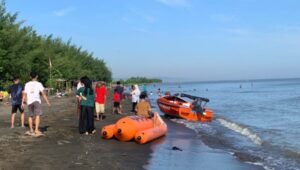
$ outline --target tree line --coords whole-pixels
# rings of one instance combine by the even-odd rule
[[[18,76],[23,82],[29,80],[29,74],[31,71],[35,71],[39,73],[39,78],[42,83],[49,83],[50,73],[50,67],[53,79],[60,78],[68,80],[76,80],[82,76],[88,75],[87,76],[94,80],[100,80],[108,82],[112,81],[112,74],[105,62],[101,59],[95,58],[93,54],[71,43],[71,41],[64,42],[61,38],[57,38],[52,35],[40,35],[34,30],[32,26],[24,26],[24,21],[18,21],[18,14],[16,13],[12,14],[6,11],[5,0],[2,0],[0,6],[0,87],[6,87],[14,77]]]
[[[124,84],[143,84],[156,83],[160,83],[164,82],[160,79],[154,78],[138,77],[132,77],[130,78],[129,78],[125,80],[121,80],[121,83]]]

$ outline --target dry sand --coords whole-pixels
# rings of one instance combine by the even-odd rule
[[[41,127],[45,134],[45,137],[31,137],[24,134],[28,128],[19,128],[19,114],[17,114],[16,124],[16,128],[12,129],[10,127],[9,119],[11,106],[1,102],[0,107],[0,169],[6,170],[20,169],[24,170],[43,169],[112,169],[143,169],[143,165],[147,164],[148,159],[151,151],[150,144],[143,145],[139,145],[133,142],[127,142],[125,143],[114,140],[102,140],[100,133],[100,129],[105,125],[115,122],[123,116],[112,114],[112,100],[110,94],[107,101],[106,119],[102,121],[96,122],[97,134],[87,136],[78,134],[78,122],[76,112],[76,100],[74,96],[58,98],[50,97],[51,107],[43,106],[44,114]],[[124,113],[129,113],[130,103],[129,99],[123,102]]]

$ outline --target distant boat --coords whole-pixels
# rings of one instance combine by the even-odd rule
[[[157,100],[158,105],[161,111],[165,113],[165,115],[169,116],[182,118],[191,121],[209,122],[212,121],[213,117],[213,111],[210,109],[205,107],[206,103],[208,103],[209,99],[193,96],[188,94],[180,93],[182,94],[169,95],[162,97]],[[187,102],[189,101],[182,99],[184,98],[193,99],[193,102]]]

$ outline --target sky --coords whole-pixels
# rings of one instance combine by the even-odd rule
[[[223,80],[258,79],[283,78],[295,78],[300,77],[300,0],[294,0],[87,0],[6,0],[8,12],[19,12],[19,19],[25,21],[25,25],[30,25],[42,35],[52,34],[65,40],[71,39],[73,43],[93,53],[95,57],[103,59],[112,71],[114,78],[127,78],[131,76],[141,76],[161,78],[167,81],[200,81]]]

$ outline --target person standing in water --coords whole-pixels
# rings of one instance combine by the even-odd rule
[[[96,84],[96,88],[95,90],[96,100],[95,104],[97,117],[96,119],[97,121],[102,120],[103,120],[103,115],[105,111],[106,92],[107,91],[105,85],[104,81]]]
[[[94,92],[92,88],[92,82],[86,75],[79,80],[83,83],[84,87],[82,87],[77,91],[76,95],[80,97],[78,97],[80,103],[80,107],[79,124],[79,133],[88,135],[89,134],[93,134],[96,132],[94,124],[94,111],[95,97]]]
[[[11,115],[11,128],[14,128],[15,116],[18,110],[19,110],[21,118],[21,127],[24,128],[24,120],[25,122],[24,110],[21,105],[22,105],[22,95],[24,88],[19,82],[20,82],[19,78],[17,77],[15,77],[13,81],[14,81],[14,84],[10,86],[9,90],[8,91],[10,95],[12,108]]]
[[[43,114],[41,102],[40,95],[41,94],[48,105],[49,106],[51,106],[45,93],[43,85],[39,82],[38,81],[38,74],[35,72],[31,72],[30,75],[32,80],[31,81],[26,83],[23,95],[22,102],[22,108],[24,108],[25,102],[26,100],[27,102],[29,112],[28,115],[28,120],[30,131],[27,131],[26,134],[35,136],[39,136],[43,135],[41,131],[39,130],[40,124],[41,115]],[[33,118],[35,118],[35,131],[33,128]]]

